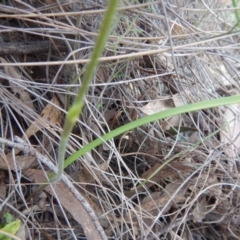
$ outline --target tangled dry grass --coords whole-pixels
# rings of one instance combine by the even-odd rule
[[[106,4],[104,0],[92,1],[20,1],[4,0],[0,5],[0,37],[1,85],[0,89],[1,123],[0,196],[2,222],[7,211],[16,219],[21,219],[22,225],[17,236],[21,239],[187,239],[239,239],[240,224],[239,201],[239,156],[238,145],[239,121],[235,120],[234,131],[224,132],[220,125],[228,112],[237,117],[240,106],[223,107],[196,112],[152,123],[111,140],[85,155],[65,170],[65,175],[95,215],[101,229],[96,229],[77,198],[63,182],[49,186],[40,194],[31,196],[38,183],[42,183],[50,171],[48,167],[57,160],[56,154],[64,117],[81,83],[85,65],[92,50]],[[234,9],[225,1],[210,0],[204,1],[185,1],[122,0],[114,22],[114,27],[88,92],[83,113],[75,127],[69,142],[67,157],[98,136],[147,114],[183,104],[239,93],[240,65],[239,30],[235,25]],[[21,147],[26,143],[34,153]],[[50,162],[47,166],[43,164],[42,158]],[[15,136],[20,138],[14,146]],[[151,178],[142,185],[143,180]]]

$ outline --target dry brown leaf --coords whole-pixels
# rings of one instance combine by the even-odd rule
[[[94,170],[96,169],[93,170],[100,180],[101,178],[102,180],[102,174],[101,173],[106,171],[109,167],[110,160],[106,161],[104,161],[104,162],[98,165],[98,169],[100,170]]]
[[[28,169],[33,163],[36,159],[36,157],[34,156],[23,155],[21,156],[15,156],[16,164],[17,166],[17,170],[21,170]],[[9,155],[5,155],[4,157],[0,156],[0,169],[8,170],[12,170],[16,171],[15,165],[11,154],[7,154]]]
[[[14,83],[14,80],[9,80],[9,86],[10,86],[12,91],[16,94],[19,94],[19,97],[22,102],[21,104],[25,104],[26,105],[32,109],[34,109],[33,103],[29,94],[29,93],[18,85]],[[4,66],[4,70],[7,76],[14,79],[21,79],[21,76],[16,70],[13,66]],[[9,63],[2,57],[0,57],[0,61],[3,63]]]
[[[185,198],[184,196],[187,189],[187,185],[186,185],[180,190],[178,190],[181,185],[182,183],[180,181],[176,182],[167,184],[166,188],[164,189],[162,193],[156,192],[151,194],[151,196],[146,196],[143,200],[141,206],[141,208],[147,211],[148,212],[156,209],[163,208],[168,202],[170,198],[174,195],[175,195],[173,199],[170,203],[165,209],[163,213],[167,212],[171,207],[172,205],[180,202],[185,200]],[[179,191],[175,194],[177,190]],[[138,206],[137,209],[139,208]]]
[[[192,212],[192,218],[193,222],[202,222],[202,221],[207,213],[207,208],[208,204],[207,203],[205,195],[201,200],[199,203],[198,201],[195,207]]]
[[[172,62],[172,59],[170,55],[163,53],[159,54],[157,54],[157,57],[155,59],[155,64],[157,69],[162,69],[166,71],[173,72],[175,71],[175,68]]]
[[[182,35],[183,33],[183,27],[175,23],[172,29],[171,34],[172,35]]]
[[[159,112],[163,111],[172,107],[173,107],[173,104],[168,104],[173,101],[169,100],[170,99],[165,100],[167,99],[160,99],[158,100],[149,102],[149,103],[144,106],[139,108],[141,111],[147,115],[149,115]]]
[[[189,140],[189,142],[193,143],[197,143],[197,142],[201,141],[200,133],[198,132],[194,132],[190,135]]]
[[[50,103],[48,103],[42,111],[41,113],[41,117],[44,119],[39,118],[34,121],[25,132],[25,134],[23,137],[24,140],[26,135],[27,139],[28,138],[35,134],[45,126],[48,127],[48,122],[50,122],[55,125],[56,124],[60,121],[59,120],[61,112],[56,106],[60,106],[60,104],[56,96],[53,96]],[[45,121],[46,120],[48,121]]]
[[[103,83],[107,81],[107,69],[105,67],[101,66],[100,66],[97,71],[96,76],[97,76],[97,80],[96,83]]]
[[[190,92],[186,90],[185,89],[184,93],[180,94],[181,93],[174,94],[172,97],[174,104],[175,108],[176,107],[182,106],[188,103],[187,98],[188,95],[189,97],[190,93]]]
[[[48,131],[47,134],[43,134],[42,138],[41,143],[38,147],[39,148],[38,151],[41,152],[44,150],[45,152],[50,153],[52,150],[52,140],[56,138],[56,136],[53,131]]]
[[[88,184],[93,182],[95,178],[94,177],[92,172],[91,174],[91,171],[87,168],[89,167],[87,167],[82,164],[80,169],[79,172],[79,182],[80,182],[85,185],[86,184]]]
[[[186,96],[190,95],[188,91],[184,91],[184,94],[182,94],[178,93],[173,95],[172,98],[174,105],[174,107],[177,107],[185,105],[188,101]],[[174,116],[167,118],[166,121],[168,123],[165,127],[164,125],[164,130],[168,130],[172,127],[179,126],[181,122],[181,115],[174,115]]]
[[[171,162],[171,163],[165,166],[159,171],[151,178],[151,181],[155,182],[159,182],[165,179],[170,177],[173,178],[173,177],[176,178],[179,174],[179,172],[185,172],[183,173],[190,172],[191,172],[192,168],[192,167],[189,166],[184,164],[184,162],[180,162],[174,161],[176,162]],[[146,179],[158,169],[161,165],[159,162],[152,167],[150,169],[143,173],[141,177],[144,179]],[[147,187],[151,187],[154,183],[150,182],[147,182],[146,185]]]
[[[93,173],[86,167],[82,164],[82,168],[79,171],[79,181],[84,184],[92,183],[95,179],[94,175],[95,175],[100,179],[102,179],[102,175],[101,172],[103,172],[107,170],[108,169],[110,160],[109,161],[105,161],[104,163],[98,165],[99,169],[99,170],[92,168]]]
[[[204,192],[207,193],[216,197],[216,199],[220,199],[219,198],[222,194],[222,186],[218,184],[219,182],[218,177],[214,174],[212,174],[208,176],[207,182],[207,186],[212,186],[211,188]]]
[[[145,224],[145,229],[146,228],[148,228],[146,226],[151,226],[154,220],[154,217],[158,215],[160,210],[164,208],[162,212],[163,215],[175,204],[182,202],[186,200],[185,194],[188,187],[188,184],[184,185],[181,189],[179,189],[182,183],[181,181],[177,181],[179,182],[170,183],[160,192],[155,192],[148,195],[144,198],[140,206],[135,207],[136,211],[137,211],[142,214],[142,218]],[[127,219],[129,219],[129,216],[126,216]],[[173,200],[169,201],[171,197]],[[173,194],[175,198],[172,198]],[[130,218],[134,220],[134,217]]]
[[[186,97],[182,98],[182,95],[184,96],[184,94],[179,94],[174,94],[171,98],[169,95],[168,99],[158,99],[160,100],[150,102],[144,106],[139,108],[141,111],[147,115],[150,115],[159,112],[175,107],[181,106],[185,104],[187,102]],[[172,126],[179,126],[179,125],[181,121],[181,117],[180,115],[176,115],[165,119],[165,123],[162,124],[163,129],[165,130],[169,130]]]
[[[99,125],[97,125],[91,121],[88,122],[89,127],[95,135],[95,137],[97,137],[101,135],[101,132],[98,126]]]
[[[163,192],[154,192],[150,194],[145,197],[142,201],[141,206],[144,210],[149,211],[151,211],[157,208],[162,207],[162,204],[160,207],[159,201],[163,194]],[[137,208],[139,208],[138,206]]]
[[[104,113],[104,118],[107,123],[110,124],[111,121],[110,121],[116,114],[116,109],[114,108],[112,109],[106,110]]]
[[[6,193],[6,184],[4,182],[5,175],[4,171],[0,169],[0,197],[3,199],[5,199]]]
[[[60,106],[60,104],[56,96],[53,96],[53,97],[50,104],[49,102],[42,111],[41,113],[41,117],[38,118],[34,121],[31,124],[27,129],[22,137],[23,140],[25,141],[33,135],[35,134],[45,126],[47,128],[49,127],[48,122],[50,122],[53,124],[57,124],[59,120],[61,112],[56,106]],[[20,151],[16,149],[15,151],[15,155],[17,155]],[[11,157],[11,153],[7,155],[7,157]],[[24,164],[22,160],[21,162],[23,164]]]
[[[168,130],[172,127],[174,127],[179,126],[179,125],[181,121],[181,116],[179,115],[174,115],[174,116],[167,118],[163,124],[162,122],[162,126],[164,130]]]
[[[199,176],[197,176],[191,179],[191,185],[189,185],[189,189],[197,194],[198,194],[198,191],[203,191],[203,189],[209,188],[203,192],[206,194],[208,194],[212,196],[215,196],[216,199],[220,199],[218,198],[223,194],[222,191],[222,186],[218,184],[219,182],[218,178],[217,177],[214,173],[209,174],[205,174],[203,173]]]
[[[103,141],[102,148],[104,151],[110,151],[111,149],[108,144],[107,144],[104,142]]]
[[[62,205],[72,216],[82,227],[87,238],[88,239],[99,239],[99,235],[94,224],[88,214],[86,214],[86,211],[79,202],[74,195],[73,195],[62,181],[60,181],[56,184],[53,184],[54,191],[55,191],[58,197],[59,201]],[[31,181],[39,183],[40,182],[44,182],[45,178],[44,173],[40,170],[32,169],[28,169],[28,170],[24,172],[24,175],[28,177]],[[51,189],[48,185],[45,189],[48,193],[54,196],[55,196]]]

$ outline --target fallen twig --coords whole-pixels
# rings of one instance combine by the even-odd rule
[[[87,227],[82,226],[85,233],[87,237],[87,239],[98,239],[107,240],[107,238],[104,231],[97,218],[94,212],[88,203],[82,195],[76,190],[74,186],[68,178],[67,176],[63,175],[61,179],[67,186],[72,193],[78,200],[81,204],[86,212],[86,216],[88,216],[90,220],[86,219],[84,220],[91,224],[92,224],[92,226],[88,225]],[[14,138],[15,142],[10,141],[2,138],[0,138],[0,143],[4,144],[13,148],[16,148],[22,151],[26,154],[28,154],[36,156],[36,159],[45,165],[52,171],[56,174],[58,170],[56,166],[45,156],[44,156],[32,147],[26,144],[21,138],[17,137]]]

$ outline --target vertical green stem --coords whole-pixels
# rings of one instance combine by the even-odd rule
[[[237,22],[236,24],[239,28],[240,24],[240,21],[239,10],[237,9],[238,5],[236,0],[232,0],[232,4],[234,8],[236,8],[234,11],[235,17]]]
[[[113,17],[117,8],[118,0],[109,0],[107,9],[102,20],[100,29],[93,52],[91,56],[91,60],[87,66],[85,74],[83,80],[82,85],[79,89],[78,95],[77,96],[69,110],[66,117],[61,138],[60,141],[58,155],[58,173],[55,177],[50,180],[53,182],[60,180],[63,173],[64,165],[65,154],[67,145],[72,129],[75,124],[77,119],[81,113],[84,105],[84,97],[88,89],[88,86],[92,78],[100,56],[102,52],[111,28],[112,22]]]

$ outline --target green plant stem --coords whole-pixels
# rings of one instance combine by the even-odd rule
[[[69,110],[66,117],[64,126],[60,141],[58,155],[58,172],[56,176],[49,181],[54,182],[60,180],[63,173],[64,167],[64,162],[66,149],[70,134],[78,118],[82,111],[84,104],[84,97],[88,89],[88,86],[91,80],[98,62],[98,58],[100,57],[110,31],[111,26],[113,17],[117,8],[118,0],[109,0],[107,9],[104,15],[101,25],[100,29],[92,55],[91,54],[91,59],[87,67],[83,80],[82,85],[79,89],[78,95],[77,96]]]
[[[236,8],[234,11],[235,16],[237,23],[238,28],[240,23],[240,18],[238,8],[237,10],[238,5],[236,0],[232,0],[232,4],[234,8]]]

